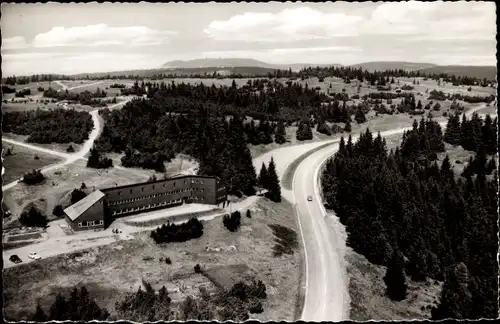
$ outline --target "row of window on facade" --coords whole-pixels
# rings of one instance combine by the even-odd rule
[[[103,225],[103,220],[99,220],[97,221],[86,221],[80,222],[78,223],[78,227],[89,227],[94,226]]]
[[[175,190],[163,193],[156,194],[140,197],[129,199],[118,201],[113,201],[108,203],[108,205],[114,205],[131,202],[147,199],[155,198],[168,195],[191,191],[204,192],[204,188],[186,188],[188,189]],[[118,192],[119,196],[122,193]]]
[[[204,184],[204,181],[202,180],[191,180],[191,183],[194,184]],[[142,193],[143,192],[145,188],[143,186],[141,189]],[[187,184],[188,182],[188,180],[185,180],[184,183]],[[163,184],[162,187],[165,188],[166,186],[166,184]],[[155,185],[152,185],[152,189],[155,189]],[[133,189],[130,189],[130,193],[133,193]],[[118,195],[122,194],[121,193],[119,190]],[[173,186],[175,186],[175,182],[174,181]],[[110,194],[106,194],[107,197]]]
[[[136,207],[127,208],[118,210],[119,211],[113,211],[112,215],[114,215],[143,210],[159,207],[182,202],[182,199],[177,199],[175,200],[167,201],[155,204],[150,204],[142,206]],[[197,201],[199,199],[204,200],[203,196],[202,198],[194,197],[190,197]]]

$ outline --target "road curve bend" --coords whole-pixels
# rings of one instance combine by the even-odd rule
[[[341,321],[349,319],[350,298],[348,288],[349,283],[344,262],[344,254],[346,249],[345,234],[345,229],[336,217],[327,215],[320,191],[320,177],[319,173],[324,163],[337,152],[339,144],[330,139],[331,145],[314,152],[302,161],[297,168],[294,174],[292,188],[293,202],[295,207],[304,246],[306,270],[305,297],[301,318],[304,321]],[[383,137],[399,134],[412,129],[411,127],[403,127],[379,133]],[[465,112],[468,117],[478,110],[484,108],[484,103]],[[353,142],[357,141],[359,134],[352,136]],[[442,128],[446,127],[447,122],[438,123]],[[313,196],[312,202],[307,200],[307,196]]]
[[[59,163],[53,164],[39,170],[43,173],[53,170],[72,163],[80,159],[83,159],[93,146],[95,141],[99,134],[101,128],[98,116],[98,110],[93,110],[95,111],[90,112],[94,125],[93,129],[89,135],[89,139],[85,142],[82,148],[77,152],[71,154],[67,153],[63,153],[33,145],[21,142],[8,139],[1,139],[4,141],[14,144],[23,146],[37,151],[46,153],[58,156],[65,158],[65,160]],[[2,186],[3,191],[7,190],[13,187],[19,183],[19,180],[16,180],[6,185]]]

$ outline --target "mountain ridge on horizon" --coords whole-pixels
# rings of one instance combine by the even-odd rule
[[[300,63],[280,64],[267,63],[259,60],[248,58],[201,58],[203,59],[183,60],[175,60],[164,63],[160,68],[167,69],[209,68],[257,67],[275,69],[290,69],[297,71],[303,68],[312,67],[328,67],[328,66],[361,68],[370,72],[376,71],[393,70],[419,70],[425,73],[449,73],[461,76],[496,78],[496,66],[482,65],[443,65],[432,63],[413,62],[403,61],[372,61],[346,65],[337,63],[325,64]]]

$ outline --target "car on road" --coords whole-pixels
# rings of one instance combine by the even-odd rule
[[[28,254],[28,257],[32,259],[37,260],[41,259],[41,258],[36,252],[32,252]]]
[[[312,199],[313,201],[312,196],[308,196],[307,199],[308,201],[312,201]]]
[[[17,255],[14,255],[10,256],[9,260],[12,262],[17,264],[22,262],[22,261]]]

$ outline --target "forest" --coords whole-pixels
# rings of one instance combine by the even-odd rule
[[[299,78],[303,79],[311,77],[318,77],[321,81],[326,77],[334,76],[339,77],[349,82],[355,78],[361,81],[366,80],[373,85],[378,81],[384,81],[380,84],[393,83],[389,78],[399,77],[412,78],[422,77],[436,80],[443,79],[443,81],[452,83],[454,86],[463,85],[471,86],[477,84],[484,87],[496,79],[491,79],[456,75],[453,73],[436,73],[428,71],[424,72],[419,70],[413,71],[407,71],[402,69],[378,71],[370,72],[361,68],[345,66],[336,67],[338,66],[321,67],[317,66],[304,68],[297,72],[283,69],[275,69],[256,67],[238,67],[224,68],[229,72],[223,75],[219,73],[212,67],[203,68],[161,69],[142,70],[126,72],[98,73],[67,75],[45,74],[18,77],[14,76],[2,78],[2,83],[9,85],[22,84],[27,84],[31,82],[38,82],[58,80],[78,80],[135,79],[150,78],[154,80],[169,78],[229,78],[233,79],[240,78],[257,78],[261,77],[276,78],[286,77],[291,78]]]
[[[68,292],[57,294],[49,309],[44,310],[38,303],[33,313],[29,315],[28,320],[37,322],[54,321],[90,321],[94,320],[103,321],[114,321],[123,319],[136,322],[205,320],[234,321],[243,321],[249,319],[249,313],[262,313],[263,309],[261,300],[267,298],[266,286],[260,279],[247,283],[241,281],[236,283],[229,289],[220,289],[210,294],[204,286],[199,287],[199,296],[194,297],[188,296],[178,302],[172,300],[166,287],[162,286],[159,290],[155,291],[150,284],[143,279],[142,286],[135,292],[130,292],[116,302],[115,314],[111,315],[107,309],[97,304],[95,300],[90,294],[85,286],[79,288],[75,287]]]
[[[374,138],[368,129],[354,144],[350,136],[347,142],[342,137],[337,154],[328,161],[322,176],[322,188],[327,208],[333,209],[349,233],[347,244],[374,264],[388,266],[386,280],[389,296],[397,301],[405,298],[405,278],[401,271],[416,281],[422,281],[428,278],[444,281],[440,303],[432,312],[433,319],[455,318],[462,319],[496,318],[498,314],[497,298],[498,294],[497,283],[498,269],[497,260],[497,173],[487,166],[484,152],[493,146],[488,135],[496,131],[489,121],[482,123],[475,116],[470,123],[464,118],[463,133],[452,128],[443,135],[440,125],[430,119],[415,121],[412,129],[404,134],[401,145],[388,153],[385,142],[379,134]],[[478,155],[479,162],[475,163],[475,172],[467,172],[462,175],[455,174],[448,156],[439,165],[436,154],[445,151],[444,139],[470,147],[477,147],[483,156]],[[456,123],[456,117],[450,117],[449,124]],[[469,127],[477,130],[470,134]]]
[[[46,110],[36,109],[36,110],[17,112],[3,112],[2,115],[3,120],[2,125],[2,131],[6,133],[12,133],[22,135],[28,135],[28,142],[44,144],[55,142],[56,143],[75,143],[80,144],[87,140],[93,127],[93,123],[90,113],[79,111],[72,109],[56,109]]]

